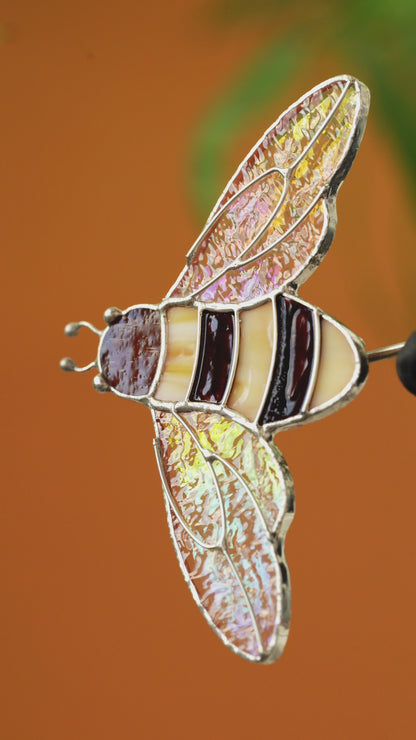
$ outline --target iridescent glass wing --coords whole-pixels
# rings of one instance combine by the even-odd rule
[[[328,81],[315,88],[285,112],[263,136],[240,166],[214,208],[204,230],[187,257],[187,265],[170,292],[169,297],[193,297],[203,302],[239,303],[257,300],[288,285],[303,282],[324,256],[332,240],[336,224],[335,197],[340,184],[347,174],[359,145],[364,129],[369,103],[369,90],[354,78],[343,76]]]
[[[293,494],[290,474],[278,450],[262,438],[258,438],[235,422],[218,415],[201,412],[174,413],[154,412],[156,433],[155,448],[166,500],[170,531],[181,567],[194,598],[207,620],[224,642],[236,652],[252,661],[270,662],[278,658],[285,644],[289,625],[290,605],[288,574],[283,552],[284,538],[293,514]]]

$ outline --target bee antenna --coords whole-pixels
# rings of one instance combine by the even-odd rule
[[[74,372],[83,373],[89,371],[90,369],[97,368],[97,364],[95,360],[86,365],[81,367],[77,366],[74,360],[70,357],[66,357],[60,360],[60,368],[66,372]]]
[[[72,358],[67,357],[60,360],[60,368],[66,372],[74,372],[83,373],[97,367],[97,362],[95,360],[84,366],[77,366],[75,362]],[[76,336],[80,332],[81,327],[85,327],[100,337],[104,333],[99,330],[89,322],[85,321],[78,322],[72,322],[66,325],[64,331],[67,336],[72,337]]]
[[[99,336],[103,333],[99,330],[89,322],[85,321],[81,321],[79,322],[72,322],[66,325],[64,331],[67,336],[72,337],[77,335],[82,327],[86,327]]]

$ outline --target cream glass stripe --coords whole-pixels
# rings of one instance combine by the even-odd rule
[[[350,384],[355,372],[355,356],[351,345],[344,333],[328,320],[322,317],[321,326],[321,350],[316,383],[310,404],[309,409],[313,410],[332,400],[342,392],[346,386]]]
[[[167,310],[167,352],[165,365],[162,374],[155,396],[159,401],[185,401],[193,371],[197,344],[198,326],[198,310],[191,307],[173,307]]]
[[[240,342],[238,362],[235,376],[230,395],[226,406],[240,413],[253,422],[258,413],[268,379],[272,360],[274,335],[272,302],[269,301],[263,305],[255,309],[240,311]]]

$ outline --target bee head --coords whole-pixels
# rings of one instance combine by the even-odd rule
[[[150,391],[159,363],[161,340],[161,322],[159,309],[153,306],[135,306],[123,312],[116,308],[110,308],[105,311],[104,318],[108,326],[101,332],[88,322],[69,323],[65,328],[65,333],[69,336],[76,336],[83,325],[100,336],[97,359],[83,367],[78,367],[72,358],[64,358],[60,364],[62,369],[66,371],[84,372],[96,367],[100,373],[93,380],[94,388],[100,392],[113,391],[118,395],[144,401]]]

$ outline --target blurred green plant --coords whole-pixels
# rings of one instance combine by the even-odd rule
[[[206,216],[219,194],[222,183],[222,163],[231,143],[270,102],[291,85],[294,77],[326,54],[344,62],[348,72],[364,80],[373,93],[373,105],[399,153],[414,196],[416,196],[416,96],[413,89],[416,76],[416,0],[314,0],[298,0],[294,3],[287,0],[216,0],[208,9],[211,21],[229,30],[229,26],[248,22],[263,25],[266,42],[235,79],[230,80],[217,101],[210,104],[210,111],[196,133],[191,153],[191,191],[197,211]]]
[[[301,43],[294,42],[291,37],[277,39],[268,44],[241,72],[237,79],[230,81],[229,88],[222,92],[216,101],[211,101],[210,109],[197,129],[191,147],[191,192],[194,198],[194,207],[202,218],[207,216],[220,194],[220,189],[225,186],[223,179],[223,162],[230,147],[230,143],[257,118],[262,108],[288,85],[303,61],[304,53]]]

